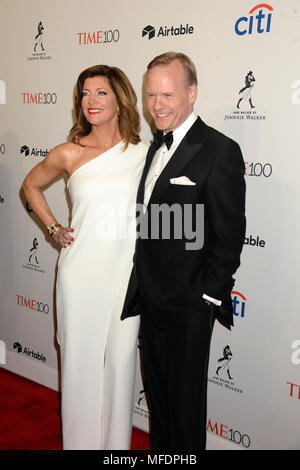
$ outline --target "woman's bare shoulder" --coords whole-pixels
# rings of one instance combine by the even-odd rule
[[[82,151],[82,147],[72,142],[65,142],[67,143],[62,143],[54,147],[47,156],[45,160],[46,166],[53,167],[65,171],[70,174],[74,163],[80,156]]]
[[[60,144],[53,148],[51,152],[56,155],[65,158],[70,158],[78,156],[82,150],[81,146],[72,142],[66,142]]]

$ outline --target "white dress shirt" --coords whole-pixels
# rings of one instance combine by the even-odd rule
[[[144,205],[147,207],[150,198],[154,187],[157,180],[163,170],[169,161],[172,156],[185,135],[197,119],[197,115],[192,112],[188,118],[177,128],[173,132],[173,143],[168,151],[167,147],[165,143],[158,149],[154,156],[149,170],[147,176],[145,183]]]
[[[192,126],[197,119],[197,116],[193,111],[186,120],[177,128],[173,132],[173,143],[168,151],[167,147],[165,143],[158,149],[154,156],[149,170],[146,179],[145,184],[144,203],[145,209],[148,204],[154,187],[158,178],[165,167],[171,158],[180,143],[188,131]],[[221,301],[215,299],[208,296],[204,293],[203,298],[219,306],[221,305]]]

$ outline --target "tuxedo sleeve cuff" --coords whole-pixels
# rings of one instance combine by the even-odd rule
[[[207,294],[203,294],[203,297],[204,299],[209,301],[218,306],[221,306],[222,302],[219,300],[218,300],[206,295]]]

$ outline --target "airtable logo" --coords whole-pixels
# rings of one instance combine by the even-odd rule
[[[261,3],[252,8],[249,12],[250,17],[243,16],[238,19],[235,24],[235,33],[241,36],[248,34],[250,35],[256,32],[260,34],[265,33],[269,33],[271,28],[271,22],[273,9],[270,5],[265,3]],[[258,14],[253,14],[256,12]]]
[[[153,26],[149,25],[145,27],[144,26],[142,33],[142,37],[146,36],[147,34],[148,36],[149,41],[151,39],[155,36],[155,28]]]
[[[32,349],[31,348],[26,346],[24,348],[19,342],[15,342],[13,345],[13,349],[19,354],[22,354],[31,357],[40,361],[44,363],[46,363],[46,356],[43,354],[45,353],[36,352]]]
[[[185,25],[181,24],[178,26],[161,26],[158,28],[157,37],[179,36],[193,34],[194,32],[194,26],[187,24]],[[147,25],[149,26],[144,27],[142,33],[142,37],[147,36],[149,40],[155,37],[156,31],[155,27],[151,25]]]
[[[37,147],[30,148],[26,145],[23,145],[20,149],[20,154],[23,154],[25,157],[30,156],[36,156],[45,157],[49,154],[50,150],[46,149],[36,148]]]
[[[23,145],[20,150],[21,155],[23,152],[25,156],[28,156],[29,154],[29,147],[25,145]]]

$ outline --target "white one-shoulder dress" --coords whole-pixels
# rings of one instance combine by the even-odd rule
[[[63,448],[67,450],[130,449],[134,389],[135,381],[139,317],[130,317],[121,322],[120,317],[132,267],[135,242],[135,205],[137,190],[147,151],[145,143],[130,144],[123,153],[124,141],[78,168],[69,178],[68,187],[72,203],[72,218],[71,225],[74,229],[74,243],[61,251],[58,265],[57,288],[57,335],[61,350],[62,396],[61,408],[63,433]]]

